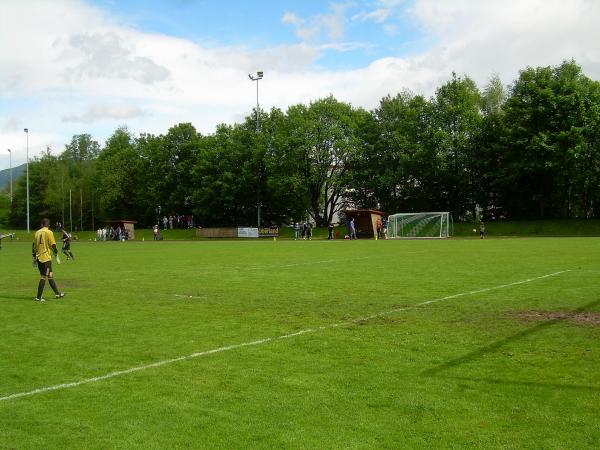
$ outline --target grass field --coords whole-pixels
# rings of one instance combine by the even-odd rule
[[[33,302],[38,276],[30,264],[29,243],[6,240],[0,254],[2,285],[0,298],[0,449],[304,448],[600,448],[600,238],[523,238],[513,239],[422,241],[311,241],[74,243],[75,260],[54,267],[59,286],[68,296],[57,302],[47,287],[45,304]]]

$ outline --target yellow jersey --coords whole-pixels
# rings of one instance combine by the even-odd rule
[[[33,252],[37,260],[42,263],[46,262],[51,261],[52,257],[53,248],[56,244],[55,238],[53,233],[47,227],[43,227],[35,233],[33,245]]]

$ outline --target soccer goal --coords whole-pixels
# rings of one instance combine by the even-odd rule
[[[447,212],[421,212],[417,213],[400,213],[389,216],[388,220],[387,239],[415,238],[449,238],[452,234],[453,223],[451,213]]]

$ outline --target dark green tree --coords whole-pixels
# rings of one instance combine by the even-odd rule
[[[438,89],[433,100],[434,110],[432,121],[432,144],[435,148],[438,170],[437,177],[440,181],[439,198],[439,208],[447,209],[452,212],[455,218],[459,218],[475,209],[474,193],[476,181],[476,174],[473,168],[474,160],[473,152],[475,137],[478,132],[482,117],[480,109],[481,101],[481,95],[474,81],[467,77],[462,78],[453,73],[452,79]]]
[[[345,195],[349,187],[350,180],[349,173],[350,164],[359,153],[362,142],[359,135],[360,123],[368,114],[363,110],[354,108],[346,103],[339,102],[331,97],[312,102],[308,107],[304,105],[293,105],[287,111],[284,126],[278,130],[281,134],[276,137],[277,147],[272,148],[272,167],[276,173],[281,174],[286,171],[288,175],[279,177],[289,188],[298,194],[301,203],[307,205],[306,211],[320,227],[331,221],[335,213],[344,207]],[[274,161],[279,159],[282,163],[277,167]]]
[[[505,108],[507,131],[504,144],[505,152],[501,177],[504,182],[502,195],[509,217],[588,217],[595,214],[593,205],[597,196],[598,150],[597,138],[598,110],[598,83],[590,80],[582,74],[580,67],[574,61],[567,61],[556,67],[530,68],[523,70],[513,86]]]

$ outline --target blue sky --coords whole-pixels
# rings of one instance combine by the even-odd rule
[[[286,13],[292,13],[305,20],[331,13],[331,4],[345,5],[348,20],[342,42],[361,45],[355,49],[343,52],[332,50],[324,52],[317,61],[317,67],[329,69],[349,69],[361,67],[377,59],[388,56],[405,56],[421,49],[427,39],[408,12],[414,3],[410,1],[387,2],[383,5],[376,1],[354,1],[338,2],[324,1],[268,0],[251,2],[238,0],[222,2],[199,0],[152,1],[134,0],[129,1],[97,0],[93,4],[110,11],[122,20],[146,31],[162,33],[210,45],[244,46],[257,49],[277,45],[291,45],[300,42],[292,26],[281,21]],[[379,9],[389,8],[389,16],[385,21],[389,27],[389,31],[382,31],[381,23],[370,20],[351,19],[352,17]],[[330,41],[324,31],[314,42],[323,43]]]
[[[338,99],[368,109],[375,108],[382,97],[406,90],[429,96],[454,73],[471,76],[482,88],[495,73],[508,85],[525,66],[554,65],[573,57],[590,77],[600,79],[600,55],[596,43],[600,41],[600,0],[334,0],[330,1],[266,0],[261,1],[153,0],[1,0],[0,11],[0,170],[9,166],[7,147],[12,149],[14,165],[25,162],[25,126],[30,130],[30,154],[37,155],[48,147],[58,155],[74,134],[89,133],[102,144],[118,127],[125,126],[133,133],[165,133],[172,125],[189,121],[202,133],[212,133],[218,123],[237,123],[252,113],[255,102],[255,87],[246,76],[261,69],[266,76],[260,83],[261,108],[282,108],[332,95]]]

